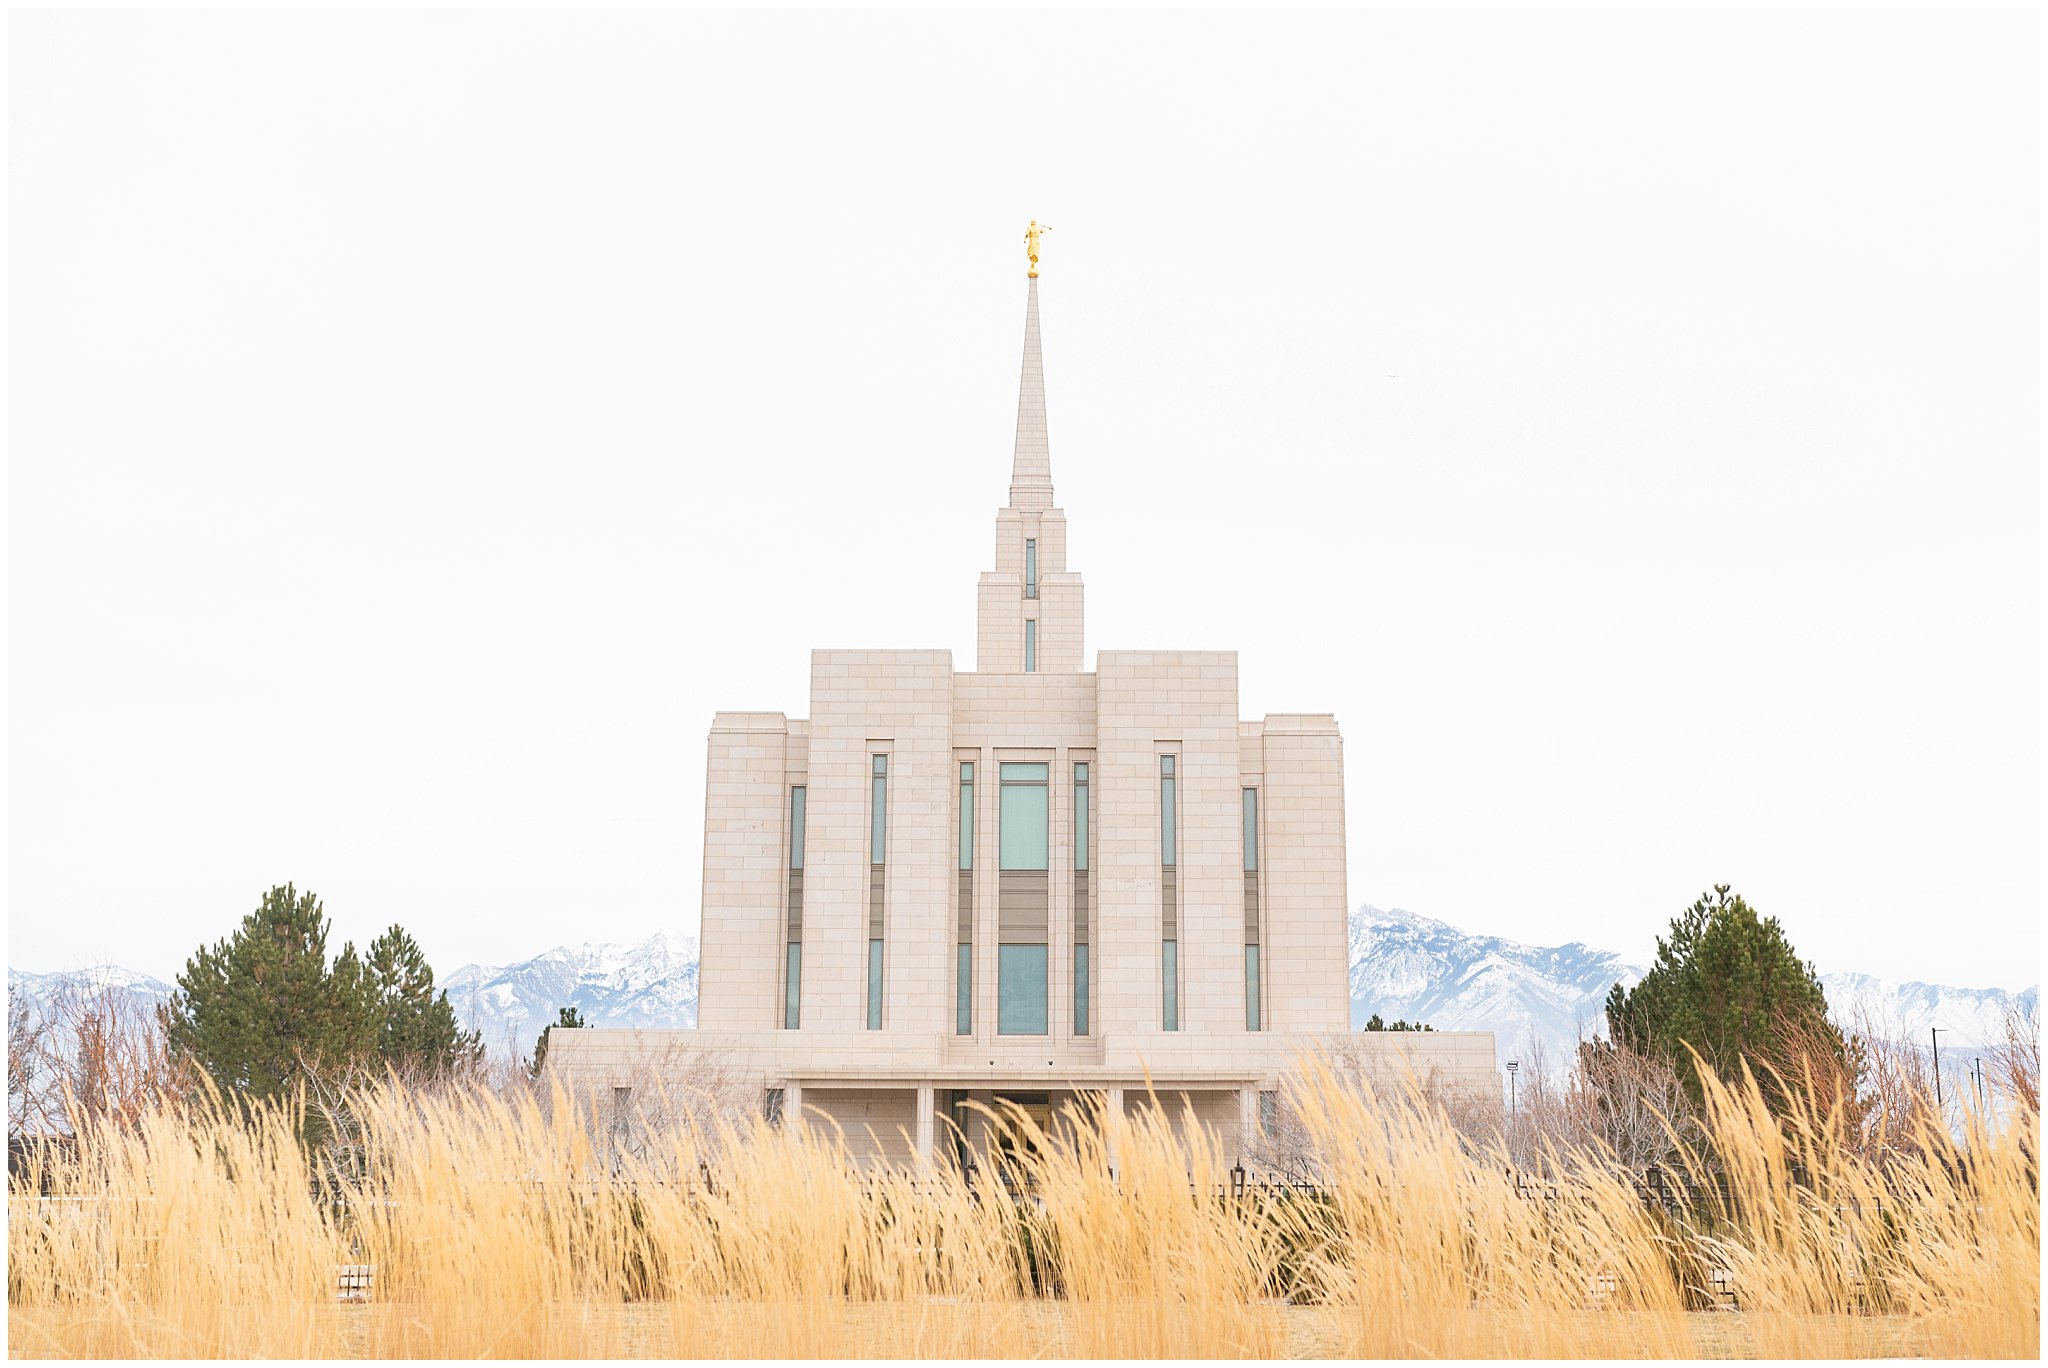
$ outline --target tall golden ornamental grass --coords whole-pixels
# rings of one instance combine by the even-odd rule
[[[1019,1111],[996,1118],[1021,1144],[1022,1203],[943,1164],[919,1172],[858,1173],[829,1128],[677,1130],[654,1150],[626,1156],[564,1097],[415,1096],[387,1086],[357,1096],[364,1176],[317,1178],[288,1107],[240,1118],[215,1107],[151,1114],[131,1129],[94,1129],[9,1196],[9,1353],[70,1357],[815,1357],[1273,1357],[1688,1357],[1727,1353],[1845,1357],[1896,1353],[2035,1358],[2039,1347],[2038,1116],[2023,1115],[1995,1130],[1973,1113],[1959,1138],[1925,1126],[1916,1152],[1883,1168],[1859,1157],[1826,1108],[1772,1119],[1752,1081],[1709,1089],[1704,1134],[1686,1153],[1701,1177],[1725,1174],[1725,1193],[1674,1219],[1642,1202],[1629,1175],[1598,1153],[1549,1154],[1550,1183],[1519,1182],[1501,1145],[1474,1145],[1416,1091],[1381,1096],[1310,1059],[1291,1098],[1328,1173],[1314,1196],[1230,1195],[1229,1157],[1203,1129],[1149,1110],[1040,1131]],[[1740,1315],[1692,1310],[1709,1267],[1727,1268],[1744,1301]],[[374,1265],[374,1298],[363,1306],[336,1303],[337,1267]]]

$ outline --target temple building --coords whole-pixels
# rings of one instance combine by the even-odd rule
[[[950,1117],[975,1146],[981,1125],[969,1102],[1008,1098],[1039,1114],[1092,1090],[1114,1107],[1183,1103],[1244,1150],[1299,1053],[1338,1038],[1462,1088],[1496,1089],[1490,1033],[1352,1036],[1349,1025],[1343,740],[1332,714],[1286,713],[1240,719],[1237,656],[1229,651],[1099,651],[1088,668],[1082,575],[1070,565],[1067,516],[1055,499],[1043,374],[1034,223],[1016,429],[1007,502],[995,515],[993,563],[977,584],[977,659],[965,670],[944,650],[814,650],[808,718],[721,711],[710,726],[704,826],[699,1027],[693,1031],[556,1031],[549,1062],[580,1085],[622,1087],[652,1060],[712,1050],[783,1116],[837,1122],[865,1159],[900,1163],[952,1148]]]

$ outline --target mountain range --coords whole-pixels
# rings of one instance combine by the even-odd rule
[[[660,932],[634,945],[594,943],[556,947],[532,958],[508,965],[466,964],[442,983],[461,1021],[480,1032],[493,1053],[512,1046],[529,1053],[539,1032],[557,1019],[558,1008],[574,1005],[587,1025],[605,1027],[695,1027],[697,1014],[699,950],[695,936]]]
[[[1613,983],[1633,984],[1645,970],[1613,953],[1578,943],[1534,947],[1498,936],[1477,935],[1411,912],[1362,906],[1349,916],[1350,1025],[1360,1028],[1370,1016],[1426,1022],[1440,1030],[1491,1030],[1503,1060],[1539,1050],[1561,1063],[1578,1039],[1603,1022],[1602,1004]],[[575,1005],[586,1024],[603,1027],[695,1027],[698,1001],[698,946],[695,936],[660,933],[636,944],[589,943],[557,947],[516,964],[466,964],[441,982],[462,1021],[481,1032],[493,1054],[513,1047],[525,1053],[562,1006]],[[2007,1007],[2038,1010],[2038,986],[2021,992],[1892,981],[1844,971],[1820,976],[1832,1008],[1844,1022],[1867,1022],[1886,1037],[1918,1043],[1938,1024],[1958,1049],[2000,1040]],[[9,996],[44,1000],[66,983],[97,982],[153,1003],[169,995],[171,986],[149,976],[107,966],[97,970],[36,974],[9,970]]]
[[[1387,911],[1363,905],[1349,919],[1351,1014],[1354,1029],[1372,1015],[1425,1021],[1438,1029],[1491,1030],[1503,1060],[1539,1049],[1560,1064],[1582,1036],[1604,1026],[1604,1001],[1613,984],[1634,985],[1647,968],[1579,942],[1535,947],[1501,937],[1469,934],[1449,924],[1398,909]],[[1851,971],[1819,975],[1831,1012],[1841,1023],[1914,1045],[1928,1040],[1928,1027],[1939,1025],[1957,1048],[2001,1042],[2007,1007],[2038,1010],[2038,986],[2017,992],[1887,980]]]

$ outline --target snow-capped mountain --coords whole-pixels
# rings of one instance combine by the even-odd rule
[[[10,1001],[26,1001],[44,1012],[66,991],[81,991],[95,997],[102,992],[113,992],[131,1000],[136,1006],[153,1011],[156,1004],[169,998],[175,986],[145,974],[111,965],[103,965],[85,969],[45,973],[23,972],[10,968],[8,972],[8,992]]]
[[[527,960],[503,966],[465,965],[442,982],[459,1019],[482,1034],[487,1049],[496,1054],[509,1043],[524,1053],[530,1051],[540,1030],[556,1021],[559,1008],[575,1005],[586,1024],[599,1027],[694,1028],[698,997],[698,942],[694,936],[659,933],[635,945],[596,943],[557,947]]]
[[[1367,905],[1352,913],[1349,922],[1351,1025],[1361,1028],[1370,1016],[1423,1021],[1440,1030],[1491,1030],[1503,1056],[1512,1056],[1538,1042],[1560,1063],[1582,1033],[1603,1019],[1602,1004],[1613,983],[1633,984],[1644,971],[1613,954],[1576,942],[1556,947],[1533,947],[1499,937],[1470,935],[1448,924],[1401,910],[1384,911]]]
[[[2005,1039],[2004,1025],[2008,1007],[2038,1011],[2038,986],[2015,993],[1996,989],[1971,989],[1929,984],[1917,981],[1897,982],[1844,971],[1819,976],[1833,1016],[1847,1028],[1919,1046],[1929,1041],[1929,1027],[1939,1027],[1946,1038],[1941,1048],[1994,1044]]]
[[[1561,1067],[1581,1036],[1604,1027],[1603,1002],[1613,983],[1636,983],[1644,968],[1582,943],[1535,947],[1497,936],[1475,935],[1418,914],[1363,906],[1349,920],[1350,1018],[1355,1029],[1371,1016],[1427,1022],[1438,1029],[1491,1030],[1502,1058],[1529,1058],[1537,1044]],[[562,1006],[575,1005],[587,1023],[600,1027],[694,1028],[698,1002],[698,943],[693,936],[658,934],[635,945],[595,943],[560,947],[507,966],[468,964],[441,981],[460,1020],[480,1033],[494,1054],[511,1044],[524,1054]],[[1930,1025],[1943,1028],[1943,1051],[2001,1041],[2006,1008],[2038,1009],[2038,987],[2018,993],[1884,980],[1844,971],[1821,976],[1832,1011],[1845,1026],[1918,1045],[1926,1043]],[[115,987],[151,1005],[171,993],[171,985],[142,974],[106,967],[73,973],[9,973],[10,996],[46,1003],[66,984],[85,982]]]
[[[1604,1029],[1604,1001],[1613,984],[1634,985],[1646,968],[1577,942],[1551,947],[1531,946],[1498,937],[1470,935],[1445,923],[1397,909],[1388,912],[1365,905],[1350,915],[1351,1022],[1355,1028],[1376,1012],[1389,1022],[1399,1018],[1424,1021],[1440,1029],[1492,1030],[1502,1058],[1525,1057],[1539,1044],[1551,1062],[1562,1066],[1583,1034]],[[1943,1049],[2001,1041],[2006,1008],[2038,1009],[2038,987],[2017,992],[1891,981],[1843,971],[1819,976],[1833,1016],[1846,1027],[1917,1045],[1927,1042],[1929,1026],[1940,1026],[1947,1037]]]

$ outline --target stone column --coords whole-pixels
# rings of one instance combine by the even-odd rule
[[[792,1080],[784,1083],[784,1132],[793,1139],[801,1135],[804,1127],[803,1112],[803,1090],[801,1084]]]
[[[1259,1091],[1257,1083],[1239,1089],[1239,1161],[1255,1147],[1258,1137],[1258,1105]]]
[[[931,1084],[920,1084],[916,1091],[915,1128],[915,1146],[917,1158],[921,1164],[928,1164],[932,1156],[934,1132],[934,1116],[935,1086]]]

